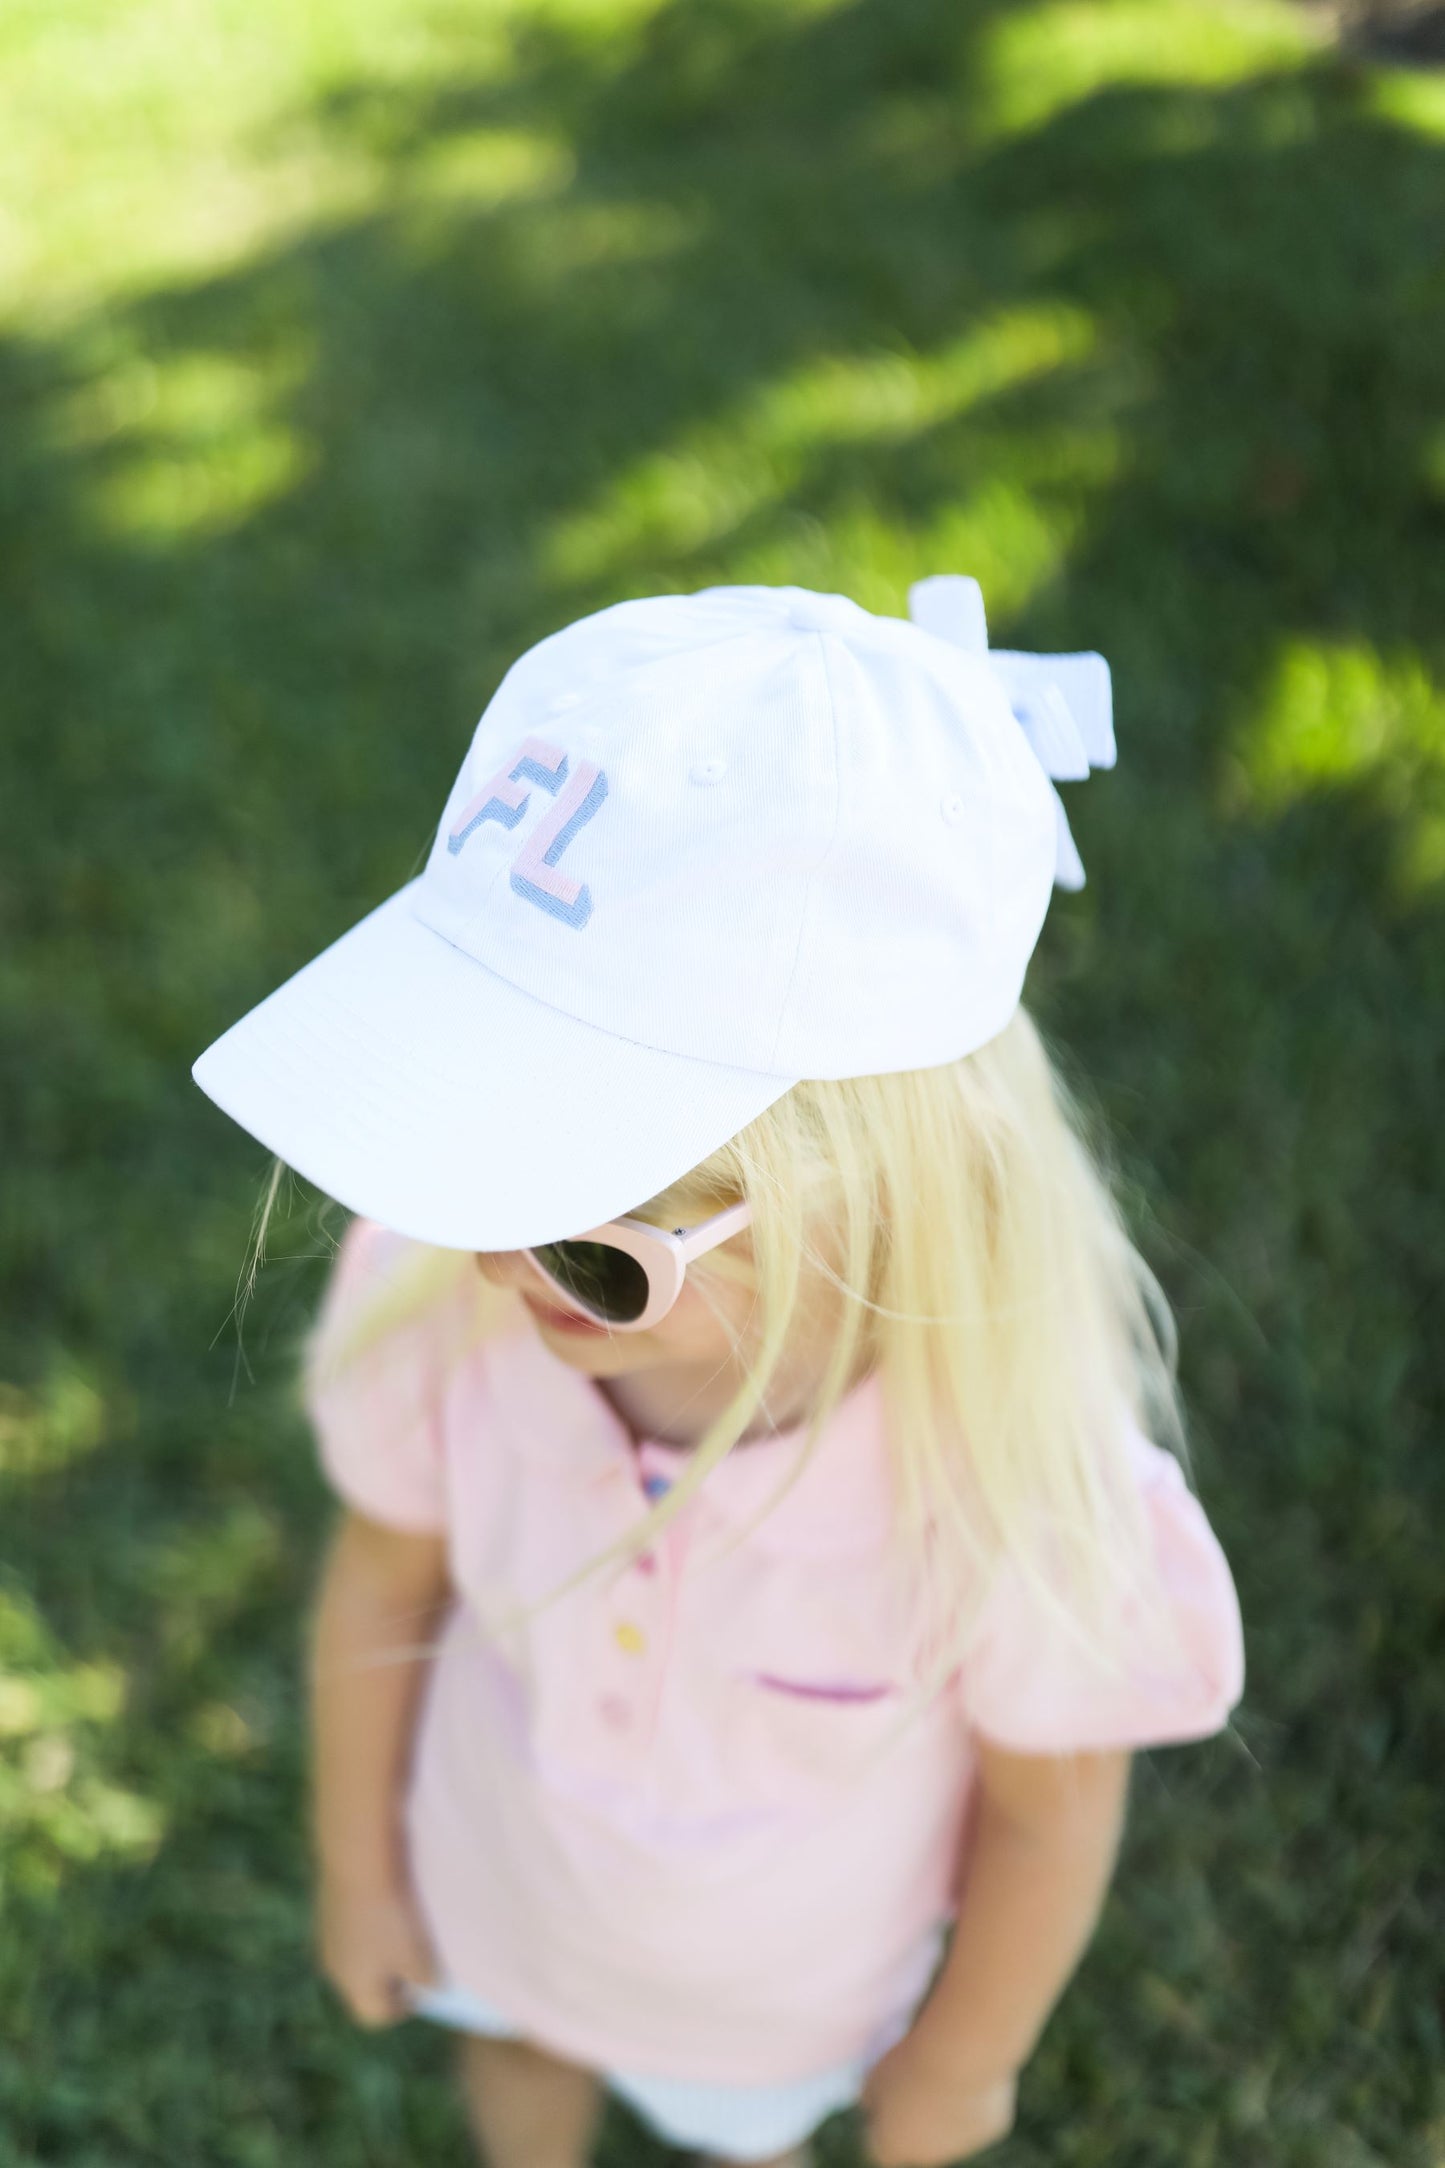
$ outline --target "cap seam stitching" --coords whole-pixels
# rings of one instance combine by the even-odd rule
[[[842,791],[839,776],[838,745],[839,720],[825,637],[823,631],[814,631],[811,637],[816,641],[831,726],[834,800],[829,838],[809,876],[792,959],[779,1008],[778,1022],[769,1051],[769,1073],[776,1074],[776,1063],[785,1020],[813,913],[813,884],[835,849],[842,823]]]

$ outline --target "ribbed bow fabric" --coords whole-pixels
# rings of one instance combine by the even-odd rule
[[[925,631],[975,653],[985,654],[1033,751],[1052,782],[1086,780],[1093,768],[1111,768],[1116,761],[1110,670],[1105,658],[1094,652],[1047,655],[989,649],[983,596],[978,581],[962,575],[936,575],[914,584],[909,591],[909,618]],[[1086,875],[1069,827],[1062,800],[1054,790],[1057,824],[1056,885],[1071,891],[1084,887]]]

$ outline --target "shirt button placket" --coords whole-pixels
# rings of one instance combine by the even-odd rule
[[[626,1681],[604,1692],[597,1703],[600,1717],[609,1730],[619,1733],[634,1729],[641,1713],[639,1701],[655,1656],[656,1633],[641,1621],[654,1617],[661,1595],[657,1555],[650,1550],[637,1553],[622,1584],[626,1608],[611,1621],[611,1641],[621,1665],[626,1667]],[[653,1472],[642,1477],[642,1489],[650,1504],[655,1503],[671,1487],[667,1478]]]

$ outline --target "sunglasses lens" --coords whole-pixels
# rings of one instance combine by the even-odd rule
[[[649,1283],[644,1267],[627,1252],[606,1243],[568,1240],[535,1247],[531,1254],[557,1285],[594,1317],[613,1323],[632,1323],[643,1314],[648,1299]]]

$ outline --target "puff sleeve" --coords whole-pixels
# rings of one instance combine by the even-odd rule
[[[441,1415],[447,1320],[434,1304],[405,1305],[407,1278],[425,1265],[421,1246],[365,1220],[353,1220],[340,1244],[303,1366],[303,1400],[327,1479],[344,1502],[369,1518],[406,1533],[443,1533],[446,1525],[446,1477]]]
[[[1121,1672],[1106,1670],[1039,1606],[1020,1578],[1005,1572],[990,1599],[972,1652],[959,1677],[968,1727],[1010,1751],[1049,1754],[1143,1747],[1204,1738],[1223,1729],[1244,1688],[1244,1648],[1239,1606],[1229,1564],[1175,1457],[1135,1434],[1130,1446],[1145,1505],[1153,1562],[1165,1615],[1174,1628],[1172,1643],[1142,1622],[1134,1632],[1125,1606],[1123,1643],[1130,1653]]]

